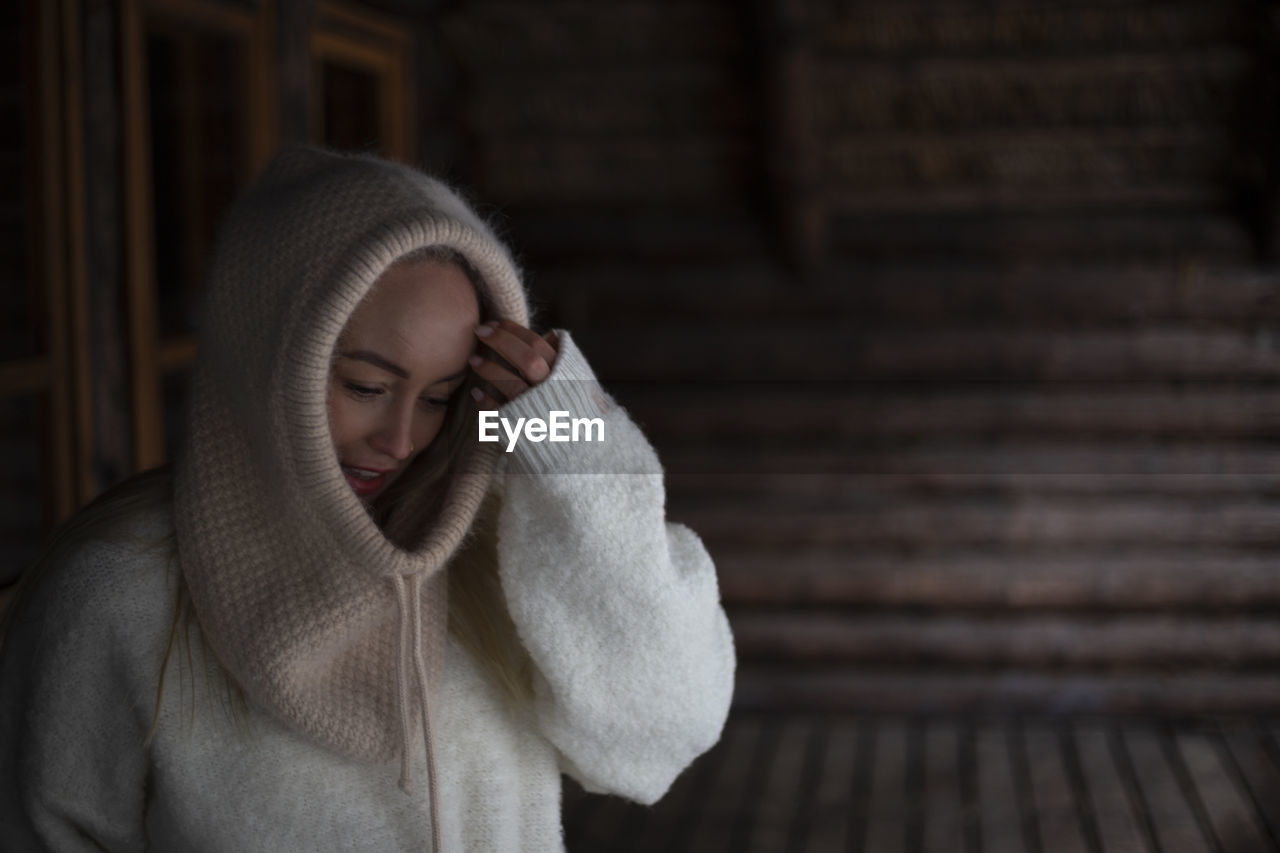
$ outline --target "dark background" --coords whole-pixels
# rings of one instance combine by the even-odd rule
[[[1113,719],[1262,718],[1280,706],[1280,351],[1279,14],[1275,2],[855,0],[560,0],[331,4],[300,0],[63,0],[5,4],[0,36],[0,580],[14,580],[56,521],[114,481],[165,459],[180,423],[184,373],[194,348],[205,262],[220,214],[278,146],[301,140],[379,152],[422,165],[459,185],[517,250],[544,324],[570,328],[606,384],[649,433],[669,468],[669,515],[699,531],[715,556],[740,655],[736,714],[1033,715]],[[928,732],[909,729],[897,747],[922,756]]]

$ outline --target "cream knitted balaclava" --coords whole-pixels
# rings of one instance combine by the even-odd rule
[[[440,182],[407,167],[371,158],[297,148],[279,155],[232,211],[219,238],[189,395],[187,434],[175,467],[175,521],[181,569],[205,640],[251,701],[319,744],[358,760],[381,762],[401,757],[404,786],[418,721],[429,727],[428,685],[440,671],[446,625],[444,566],[467,532],[495,471],[496,445],[473,443],[453,462],[444,500],[414,502],[412,489],[397,513],[420,513],[421,539],[410,551],[390,542],[342,478],[330,436],[325,398],[333,350],[347,319],[381,273],[397,259],[424,246],[448,246],[470,260],[497,315],[527,325],[527,307],[518,271],[503,245],[463,201]]]

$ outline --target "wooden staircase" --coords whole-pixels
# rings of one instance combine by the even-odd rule
[[[539,281],[548,321],[570,326],[598,373],[658,445],[669,474],[669,515],[700,532],[716,560],[741,659],[736,701],[740,708],[900,712],[1121,712],[1174,714],[1275,710],[1280,695],[1280,276],[1238,266],[910,264],[846,265],[807,283],[765,265],[559,270]]]

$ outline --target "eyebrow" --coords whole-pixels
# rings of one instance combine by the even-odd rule
[[[407,370],[375,352],[364,350],[340,352],[340,357],[369,363],[402,379],[409,379],[409,374]],[[450,382],[460,378],[465,374],[466,368],[455,373],[437,380],[433,384],[438,384],[442,382]]]

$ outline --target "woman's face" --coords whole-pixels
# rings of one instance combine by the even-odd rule
[[[346,480],[362,501],[373,499],[420,452],[429,445],[441,429],[451,395],[463,383],[480,313],[473,286],[457,264],[430,260],[390,267],[377,281],[370,295],[355,309],[338,341],[328,389],[328,416],[335,449]]]

